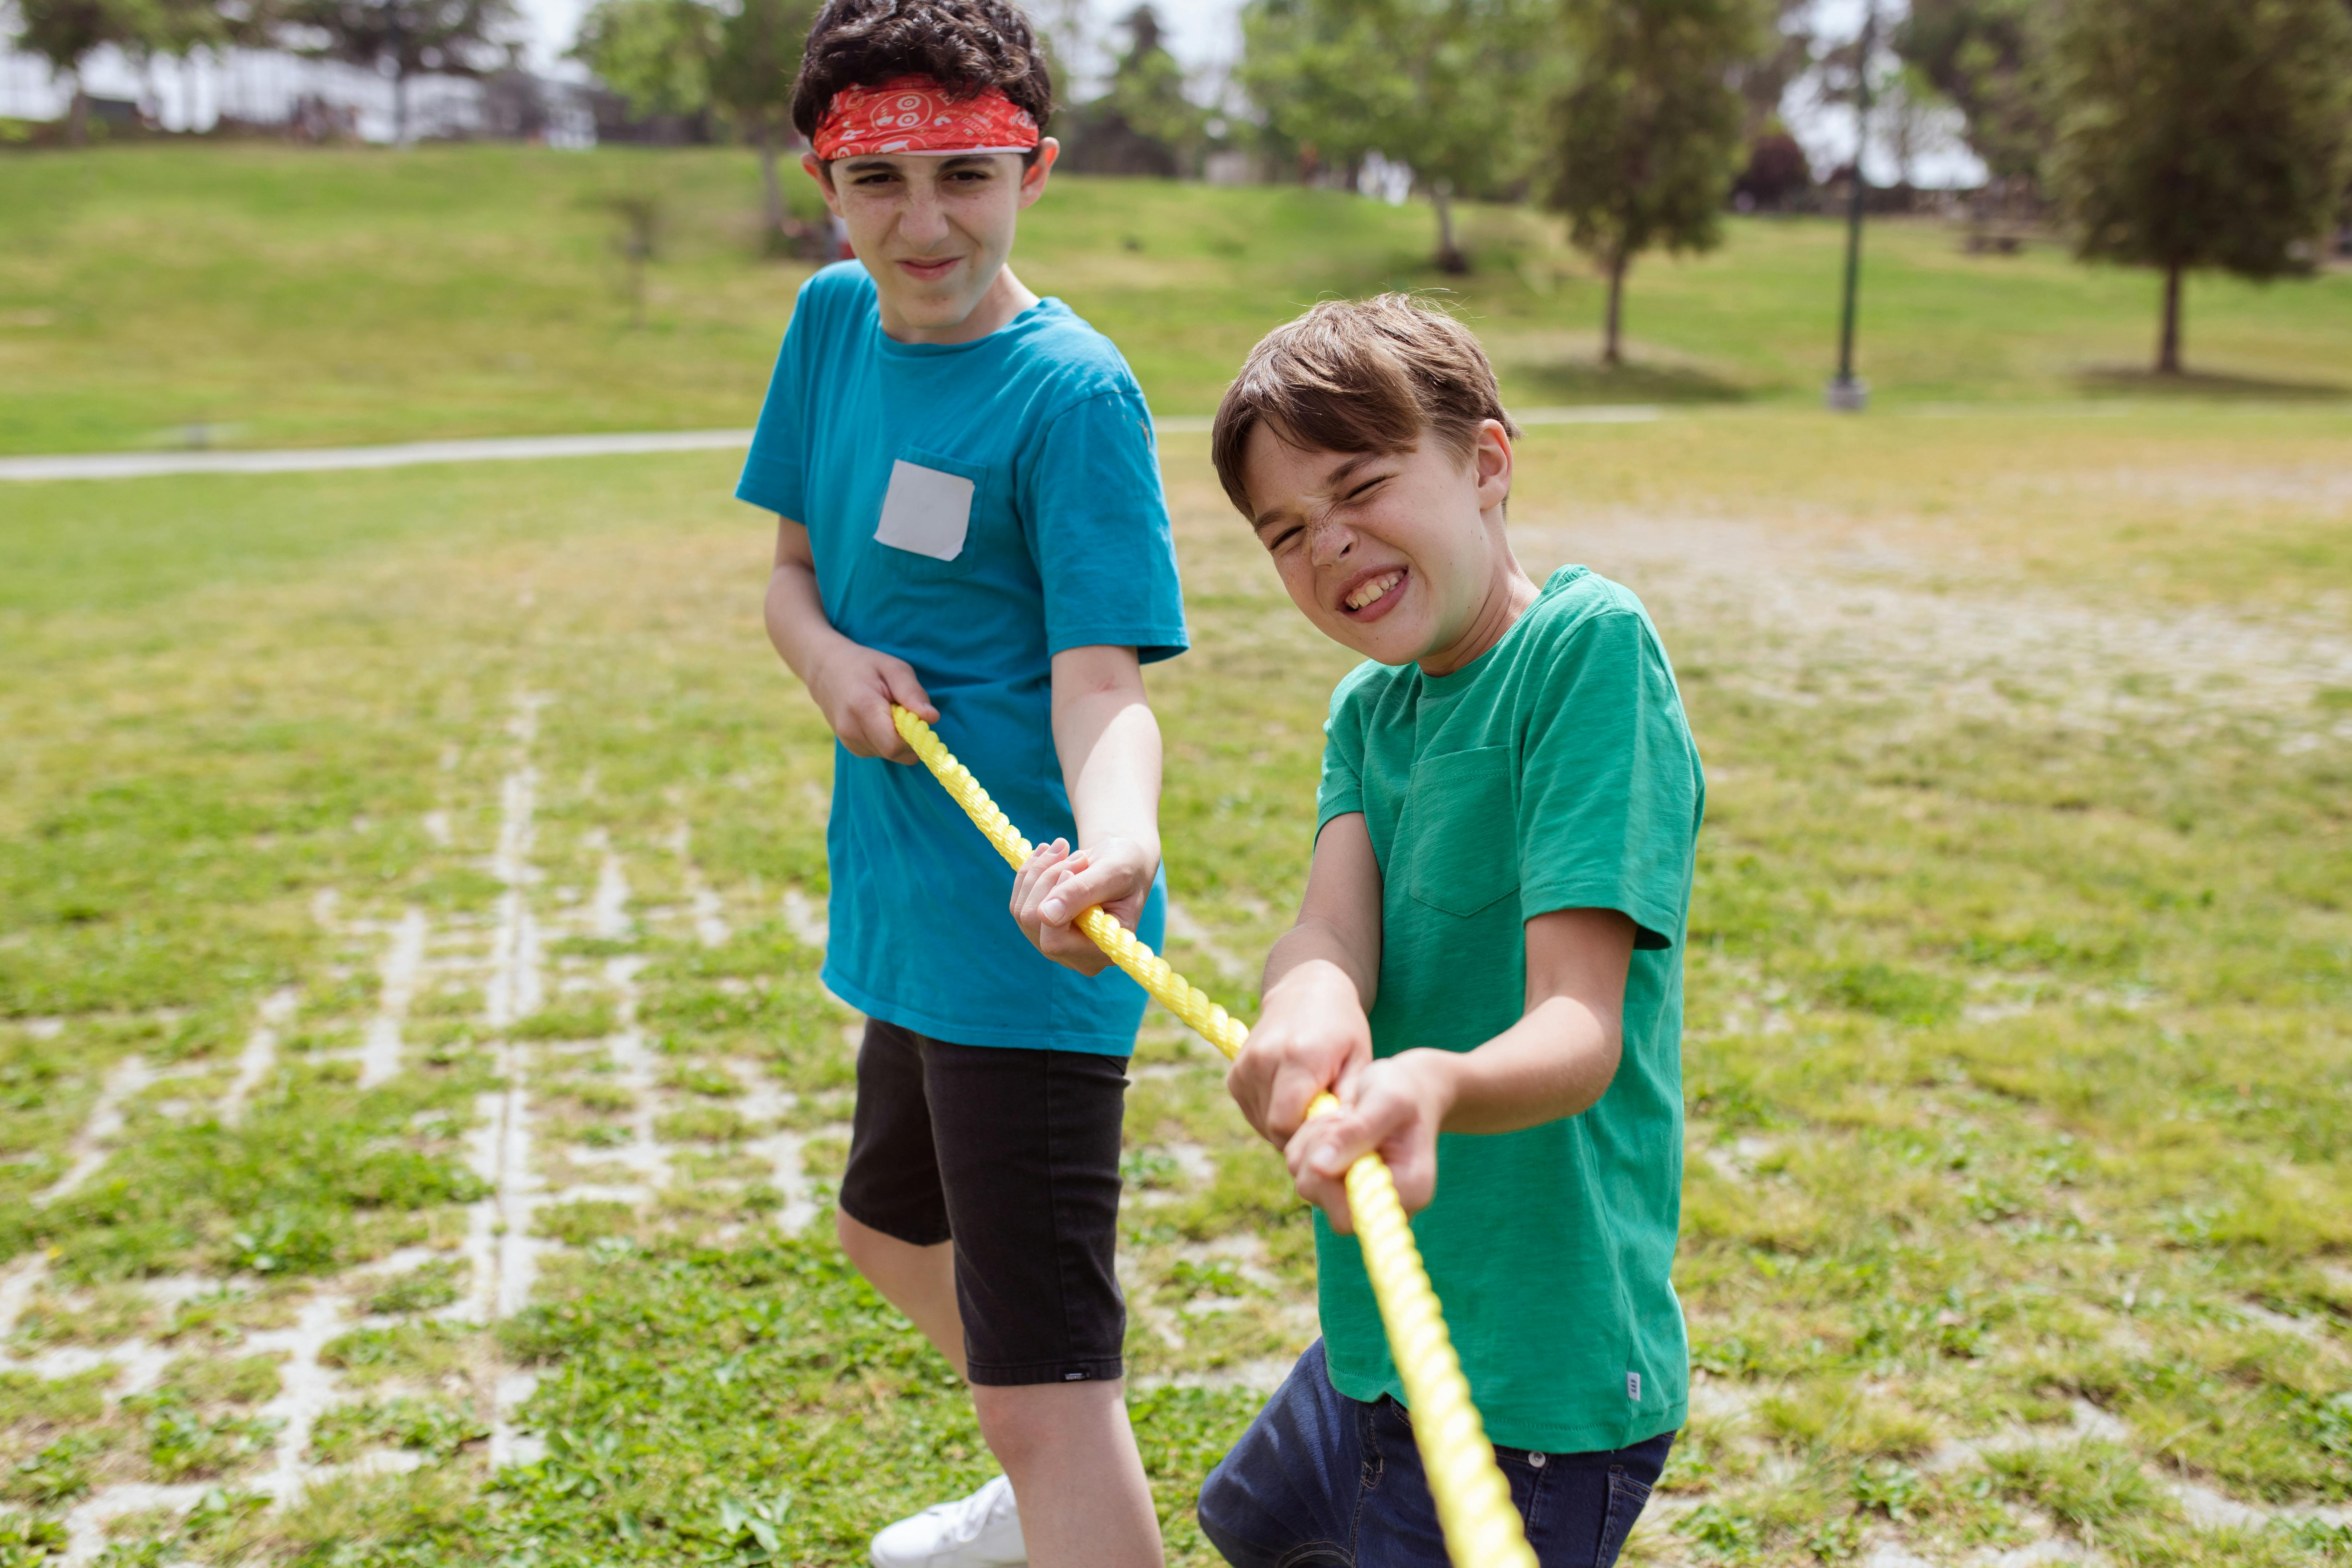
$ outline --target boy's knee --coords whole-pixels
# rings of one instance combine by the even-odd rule
[[[1231,1568],[1348,1568],[1353,1560],[1336,1542],[1309,1541],[1288,1521],[1273,1519],[1228,1464],[1222,1464],[1205,1479],[1196,1500],[1195,1521],[1202,1533]]]
[[[971,1390],[981,1432],[990,1449],[1008,1472],[1016,1474],[1055,1446],[1076,1440],[1095,1441],[1095,1426],[1076,1384],[1003,1385],[974,1384]]]
[[[837,1206],[835,1212],[835,1228],[844,1254],[861,1273],[869,1277],[919,1249],[909,1244],[857,1220]]]
[[[1248,1563],[1251,1560],[1241,1549],[1241,1542],[1237,1533],[1238,1513],[1246,1495],[1229,1474],[1229,1462],[1218,1465],[1203,1481],[1196,1501],[1196,1522],[1206,1538],[1230,1563]]]

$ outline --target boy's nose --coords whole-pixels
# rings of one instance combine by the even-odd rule
[[[1318,564],[1328,564],[1340,560],[1352,551],[1354,542],[1352,531],[1340,523],[1322,522],[1315,525],[1310,531],[1310,558]]]
[[[900,232],[905,238],[917,245],[929,245],[946,237],[950,229],[940,205],[928,191],[911,195],[900,221]]]

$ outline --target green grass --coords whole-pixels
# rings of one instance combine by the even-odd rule
[[[770,1139],[795,1137],[818,1204],[840,1169],[847,1047],[779,900],[823,898],[823,732],[760,640],[762,527],[726,498],[731,460],[719,456],[16,489],[0,550],[0,1242],[52,1271],[22,1327],[65,1326],[104,1355],[128,1333],[168,1333],[183,1365],[144,1405],[89,1379],[0,1385],[0,1476],[43,1518],[111,1480],[214,1474],[222,1501],[185,1521],[133,1521],[123,1539],[221,1563],[757,1562],[764,1528],[793,1563],[853,1564],[875,1525],[988,1472],[967,1405],[941,1363],[848,1272],[822,1225],[780,1232]],[[1851,421],[1772,405],[1695,410],[1646,426],[1542,430],[1524,443],[1513,531],[1531,567],[1587,558],[1646,594],[1672,647],[1713,784],[1689,948],[1688,1166],[1678,1285],[1690,1315],[1702,1400],[1636,1552],[1647,1562],[1834,1563],[1891,1539],[1937,1560],[2056,1535],[2126,1563],[2292,1563],[2347,1551],[2323,1525],[2209,1530],[2169,1489],[2187,1481],[2258,1507],[2352,1501],[2352,816],[2344,704],[2352,426],[2336,410],[2156,405],[2105,418],[2027,411]],[[1212,1562],[1186,1514],[1193,1487],[1311,1330],[1312,1245],[1275,1158],[1246,1138],[1203,1051],[1155,1015],[1129,1106],[1134,1406],[1176,1563]],[[1151,676],[1170,748],[1165,823],[1174,893],[1228,950],[1254,959],[1299,893],[1324,695],[1349,660],[1296,617],[1185,436],[1167,456],[1197,648]],[[536,808],[523,896],[545,928],[546,1023],[496,1026],[485,973],[446,966],[417,983],[400,1071],[362,1089],[351,1078],[396,921],[422,910],[445,966],[486,942],[509,885],[494,873],[520,693],[533,698]],[[360,1302],[319,1356],[351,1397],[310,1437],[320,1458],[394,1447],[423,1458],[412,1476],[327,1479],[292,1510],[254,1510],[236,1489],[267,1433],[251,1334],[314,1310],[327,1289]],[[548,1247],[532,1304],[489,1332],[436,1316],[474,1287],[461,1260],[480,1095],[523,1084],[551,1194],[526,1231]],[[134,1055],[168,1076],[130,1099],[110,1162],[70,1196],[37,1207],[109,1075]],[[279,1058],[233,1126],[210,1113],[268,996],[290,992]],[[635,1116],[666,1138],[670,1171],[638,1198],[559,1199],[637,1138]],[[546,1448],[492,1473],[485,1454],[501,1375],[539,1373],[518,1419]],[[599,936],[583,913],[608,853],[625,868],[630,928]],[[1235,1008],[1255,998],[1181,942],[1175,958]],[[635,1028],[643,1060],[622,1072],[596,1034]],[[717,897],[725,940],[698,940],[693,888]]]
[[[760,259],[753,240],[758,183],[750,154],[737,150],[562,152],[488,145],[390,151],[144,146],[0,158],[0,452],[185,445],[275,446],[494,434],[750,425],[804,266]],[[1448,288],[1487,336],[1515,403],[1815,401],[1832,362],[1843,232],[1828,220],[1733,219],[1718,253],[1639,264],[1628,304],[1634,364],[1608,372],[1593,363],[1601,289],[1548,219],[1513,209],[1470,209],[1464,229],[1478,269],[1462,280],[1429,269],[1430,215],[1333,193],[1061,177],[1024,222],[1017,265],[1034,287],[1063,297],[1118,341],[1162,414],[1205,414],[1251,342],[1318,297],[1390,288]],[[1964,255],[1953,228],[1925,220],[1873,226],[1861,323],[1862,371],[1894,405],[2004,397],[2341,399],[2352,394],[2352,272],[2265,288],[2198,278],[2189,291],[2189,382],[2158,384],[2139,373],[2152,353],[2157,285],[2147,274],[2078,267],[2052,244],[2010,258]],[[646,326],[633,329],[604,195],[656,191],[666,214]],[[818,211],[814,185],[787,171],[795,211]]]
[[[189,1516],[132,1515],[117,1527],[122,1562],[855,1563],[875,1526],[988,1473],[968,1405],[942,1363],[845,1268],[821,1217],[845,1152],[850,1018],[821,991],[793,909],[823,905],[825,735],[762,641],[763,521],[728,500],[734,458],[719,455],[7,489],[0,574],[0,1267],[37,1271],[11,1349],[109,1360],[89,1373],[0,1375],[2,1563],[96,1488],[187,1477],[211,1489]],[[1874,228],[1864,345],[1885,412],[1859,421],[1815,414],[1838,237],[1816,223],[1735,223],[1724,254],[1636,273],[1631,370],[1590,367],[1595,288],[1526,214],[1480,212],[1466,300],[1518,401],[1667,401],[1655,424],[1538,430],[1522,445],[1512,529],[1531,568],[1582,558],[1644,594],[1671,646],[1712,783],[1691,931],[1683,1293],[1701,1373],[1698,1408],[1633,1552],[1643,1563],[1839,1563],[1893,1541],[1939,1562],[2060,1537],[2127,1564],[2346,1562],[2352,1537],[2291,1510],[2352,1502],[2352,411],[2311,392],[2352,362],[2351,280],[2191,289],[2191,358],[2217,374],[2178,398],[2110,372],[2141,357],[2153,287],[2061,258],[1968,258],[1933,225]],[[799,272],[751,258],[751,169],[741,154],[135,149],[0,161],[0,448],[136,446],[202,418],[246,444],[748,422]],[[1203,1049],[1155,1013],[1139,1041],[1126,1154],[1134,1410],[1176,1564],[1212,1563],[1186,1512],[1198,1481],[1312,1329],[1312,1239],[1276,1160],[1246,1136]],[[1196,649],[1150,676],[1170,752],[1164,820],[1175,896],[1247,969],[1299,896],[1325,695],[1350,661],[1292,612],[1187,435],[1164,443]],[[1024,232],[1024,271],[1117,335],[1164,410],[1201,412],[1261,328],[1322,293],[1422,283],[1428,216],[1322,193],[1061,181]],[[242,1490],[282,1431],[266,1401],[323,1369],[342,1399],[310,1434],[309,1461],[413,1455],[410,1475],[331,1471],[287,1510]],[[594,193],[659,178],[675,217],[647,329],[629,331]],[[392,1070],[362,1079],[404,921],[426,931]],[[479,1325],[481,1248],[541,1249],[529,1305]],[[482,1131],[514,1094],[543,1190],[483,1174]],[[545,994],[517,1018],[496,958],[527,911]],[[2179,1483],[2284,1514],[2246,1530],[2201,1526]],[[102,1102],[121,1118],[97,1169],[60,1196]],[[1233,1008],[1256,998],[1181,941],[1172,956]],[[116,1368],[163,1344],[163,1381],[126,1399]],[[493,1470],[492,1433],[534,1439]],[[596,889],[624,874],[617,929]]]

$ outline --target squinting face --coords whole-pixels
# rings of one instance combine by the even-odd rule
[[[1509,489],[1512,454],[1500,424],[1487,421],[1468,458],[1429,437],[1404,454],[1340,453],[1292,447],[1261,420],[1244,448],[1244,477],[1256,532],[1297,607],[1328,637],[1379,662],[1393,666],[1419,660],[1431,674],[1445,674],[1467,661],[1464,645],[1478,640],[1491,618],[1495,601],[1517,570],[1503,532],[1501,509]]]
[[[998,279],[1013,247],[1018,214],[1041,195],[1058,145],[1047,138],[1034,163],[1025,167],[1019,153],[861,156],[837,160],[827,168],[810,155],[803,163],[824,190],[828,206],[844,220],[851,246],[876,281],[885,329],[895,335],[950,333],[971,316]]]

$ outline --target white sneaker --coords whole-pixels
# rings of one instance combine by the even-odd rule
[[[938,1505],[887,1527],[873,1541],[868,1559],[875,1568],[1026,1568],[1027,1558],[1011,1484],[1002,1474],[965,1499]]]

